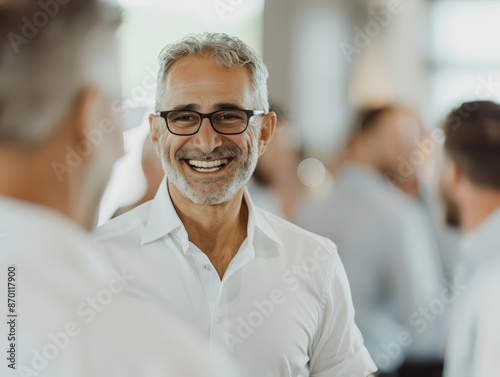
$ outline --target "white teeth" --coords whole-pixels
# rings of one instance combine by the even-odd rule
[[[219,160],[208,161],[204,160],[189,160],[188,162],[193,168],[195,170],[199,172],[211,172],[219,170],[222,166],[228,163],[228,159],[221,159]]]
[[[207,168],[203,168],[193,167],[193,169],[199,172],[211,172],[216,171],[222,168],[219,166],[217,167]]]
[[[189,160],[188,162],[191,166],[205,169],[201,170],[196,169],[196,170],[201,171],[208,171],[207,169],[214,168],[219,168],[220,166],[228,163],[228,159],[223,159],[219,160],[208,161],[200,160]],[[215,170],[210,170],[210,171],[214,171],[218,169],[213,169]]]

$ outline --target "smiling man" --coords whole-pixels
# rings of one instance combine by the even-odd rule
[[[206,337],[206,354],[221,346],[237,364],[242,375],[252,377],[278,376],[365,377],[376,369],[364,346],[362,337],[354,322],[354,313],[347,279],[335,246],[331,241],[307,232],[275,216],[254,207],[245,186],[274,132],[277,116],[268,110],[267,87],[267,69],[255,52],[240,40],[221,34],[205,34],[188,37],[161,52],[155,113],[150,116],[151,138],[161,159],[166,177],[153,200],[109,222],[97,230],[96,243],[108,252],[118,266],[130,269],[136,277],[133,294],[166,306]]]

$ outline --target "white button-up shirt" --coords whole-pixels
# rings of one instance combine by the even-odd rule
[[[216,345],[222,347],[236,364],[242,376],[255,377],[306,377],[364,377],[375,371],[375,367],[363,344],[363,339],[354,322],[354,313],[347,279],[334,244],[328,240],[305,231],[273,215],[254,207],[246,190],[244,196],[249,212],[247,237],[230,263],[221,281],[207,255],[189,241],[187,232],[173,206],[165,179],[153,201],[146,203],[98,228],[96,235],[96,242],[112,256],[118,268],[129,268],[137,278],[129,288],[135,295],[158,302],[169,308],[207,338],[206,352],[210,353]]]
[[[463,239],[463,251],[465,255],[464,268],[464,273],[461,278],[463,293],[460,298],[456,301],[450,326],[445,363],[445,377],[491,377],[500,375],[500,213],[498,209],[474,231]]]
[[[424,359],[432,357],[442,357],[444,350],[444,335],[442,330],[443,312],[427,320],[421,310],[427,310],[432,301],[440,298],[443,287],[443,276],[437,244],[428,218],[421,207],[389,184],[380,173],[363,165],[349,164],[337,175],[333,193],[320,203],[311,204],[299,223],[305,228],[324,236],[328,236],[337,244],[350,281],[356,314],[356,320],[364,336],[367,348],[380,368],[387,371],[395,370],[405,359]]]
[[[203,376],[221,376],[220,372],[214,371],[208,358],[202,354],[199,340],[194,335],[186,339],[184,329],[181,336],[177,333],[179,324],[168,318],[165,311],[126,295],[125,288],[136,279],[130,272],[123,269],[116,270],[105,256],[93,249],[88,234],[65,217],[53,210],[0,196],[0,304],[1,322],[0,327],[2,355],[0,369],[0,376],[97,377],[124,376],[128,377]]]

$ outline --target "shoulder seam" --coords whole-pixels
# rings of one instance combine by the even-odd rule
[[[117,229],[111,229],[106,231],[105,232],[103,228],[108,224],[104,224],[95,231],[92,237],[94,242],[104,241],[107,239],[118,236],[124,234],[128,232],[147,221],[143,219],[136,219],[127,224],[122,227],[118,227]]]

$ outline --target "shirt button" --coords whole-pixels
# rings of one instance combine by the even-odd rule
[[[222,324],[223,320],[223,317],[219,314],[217,317],[217,322],[218,324]]]
[[[202,263],[202,268],[206,270],[209,270],[209,265],[205,263],[203,265]]]

